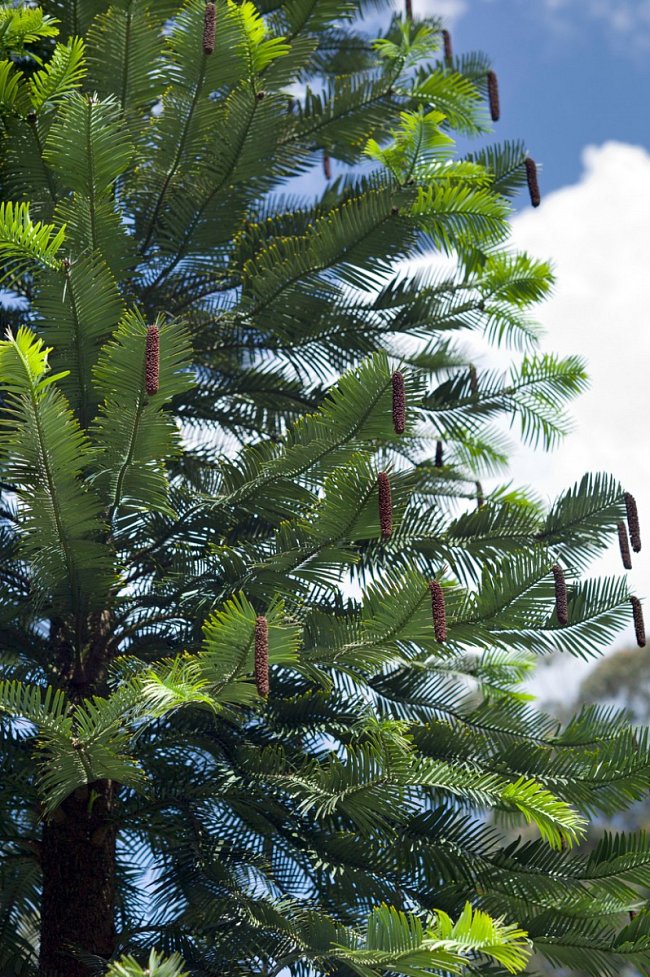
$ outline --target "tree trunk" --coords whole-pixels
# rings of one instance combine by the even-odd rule
[[[115,947],[115,811],[117,788],[111,781],[102,780],[79,789],[67,799],[49,820],[44,823],[42,837],[42,866],[43,882],[41,912],[40,977],[87,977],[91,970],[82,958],[87,955],[109,958]]]

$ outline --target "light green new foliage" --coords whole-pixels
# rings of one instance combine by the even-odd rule
[[[618,813],[646,794],[650,780],[648,735],[611,710],[588,706],[564,725],[534,709],[522,686],[539,654],[599,655],[631,618],[627,581],[588,577],[591,561],[613,543],[626,510],[622,488],[610,474],[590,473],[548,508],[528,489],[493,485],[506,469],[512,436],[548,451],[570,430],[569,402],[587,385],[583,360],[543,351],[533,309],[554,283],[549,263],[509,247],[510,198],[525,184],[525,147],[489,143],[485,56],[441,57],[441,24],[393,15],[382,0],[216,0],[215,53],[204,54],[202,37],[213,6],[200,0],[52,0],[44,5],[0,4],[0,299],[6,324],[0,356],[0,972],[20,977],[242,977],[370,977],[536,973],[535,955],[596,977],[650,967],[650,922],[640,893],[650,885],[650,847],[642,835],[607,836],[591,853],[579,849],[591,817]],[[514,363],[505,373],[470,364],[465,341],[510,347]],[[55,852],[66,850],[77,874],[63,889]],[[364,35],[359,15],[383,15],[382,37]],[[554,571],[559,564],[566,580],[568,623],[564,626]],[[291,180],[310,171],[313,195],[297,195]],[[476,137],[476,152],[460,158],[454,137]]]
[[[127,957],[111,965],[107,973],[107,977],[187,977],[187,972],[183,968],[182,963],[177,955],[164,959],[153,950],[149,957],[146,967],[141,966],[133,957]]]

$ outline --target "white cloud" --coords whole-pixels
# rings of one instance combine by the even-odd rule
[[[414,15],[418,17],[439,17],[446,26],[452,26],[456,22],[467,12],[468,4],[465,0],[413,0],[413,5]]]
[[[564,27],[578,16],[585,16],[602,23],[617,35],[634,41],[636,45],[640,43],[646,46],[650,39],[650,0],[544,0],[546,10],[554,24]]]
[[[606,470],[615,475],[638,498],[646,549],[633,558],[634,570],[629,574],[631,587],[642,597],[650,597],[650,155],[643,148],[611,142],[584,150],[584,173],[577,184],[549,194],[538,210],[526,210],[513,220],[514,245],[537,256],[552,258],[557,275],[555,295],[539,310],[538,318],[547,331],[543,347],[564,355],[578,352],[587,358],[592,388],[572,405],[576,428],[559,450],[547,456],[522,448],[513,459],[512,473],[518,483],[528,483],[550,498],[579,479],[585,471]],[[558,683],[558,673],[553,668],[549,688],[576,686],[583,670],[568,661]],[[615,539],[608,554],[598,565],[599,573],[623,573]],[[646,616],[650,635],[650,599],[646,605]],[[633,644],[631,628],[623,640]]]
[[[412,0],[413,13],[416,18],[439,17],[446,27],[453,27],[458,20],[467,12],[469,5],[468,0]],[[403,11],[405,7],[404,0],[392,0],[397,11]]]

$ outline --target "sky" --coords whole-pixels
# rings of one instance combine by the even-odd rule
[[[502,112],[495,139],[523,138],[532,156],[541,163],[542,206],[533,211],[521,197],[512,221],[514,246],[552,261],[558,280],[553,296],[538,309],[537,318],[546,330],[542,349],[562,354],[579,353],[587,359],[591,390],[573,403],[574,430],[560,449],[547,456],[524,448],[513,456],[511,474],[516,483],[532,485],[549,500],[590,470],[609,470],[637,497],[647,546],[635,559],[629,578],[632,589],[644,600],[650,636],[650,376],[650,125],[645,108],[650,90],[650,0],[413,0],[415,15],[441,15],[452,32],[455,52],[483,49],[491,56],[499,78]],[[567,656],[561,664],[538,670],[536,690],[542,698],[572,698],[588,668]],[[622,572],[616,541],[594,570],[606,574]],[[634,645],[631,626],[614,647]]]
[[[650,88],[650,0],[413,0],[415,14],[441,16],[452,31],[455,52],[483,50],[492,60],[499,79],[502,115],[496,134],[499,139],[523,138],[532,156],[543,166],[542,184],[546,192],[577,181],[582,173],[582,152],[585,146],[614,140],[650,148],[650,125],[645,108]]]

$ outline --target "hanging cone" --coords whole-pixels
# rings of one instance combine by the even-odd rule
[[[147,328],[145,352],[145,388],[148,396],[153,396],[158,392],[159,386],[159,363],[160,341],[159,331],[157,327],[153,325]]]
[[[557,564],[552,567],[555,585],[555,602],[556,612],[559,624],[563,627],[568,624],[568,604],[566,584],[563,569]]]
[[[203,51],[205,55],[211,55],[214,51],[215,47],[216,25],[216,7],[214,2],[207,2],[205,8],[203,34]]]
[[[632,605],[634,626],[637,645],[640,647],[644,647],[646,643],[646,638],[643,611],[642,606],[638,598],[634,596],[630,596],[630,601]]]
[[[403,434],[405,429],[405,387],[403,374],[397,370],[392,376],[392,412],[394,429],[397,434]]]
[[[405,0],[405,15],[408,20],[412,21],[413,19],[412,0]]]
[[[323,152],[323,169],[324,175],[326,180],[330,180],[332,176],[331,160],[328,152],[325,149]]]
[[[255,630],[255,680],[258,693],[262,698],[267,698],[269,694],[269,655],[268,624],[266,616],[258,616],[256,619]]]
[[[393,528],[392,509],[392,498],[390,482],[388,475],[384,472],[380,472],[377,479],[378,485],[378,500],[379,516],[381,535],[382,539],[387,539],[391,537]]]
[[[475,484],[476,488],[476,494],[477,508],[480,509],[485,505],[485,499],[482,484],[478,479]]]
[[[487,72],[487,84],[490,112],[492,121],[497,122],[500,118],[500,103],[497,74],[491,70]]]
[[[444,452],[443,443],[441,440],[437,440],[436,445],[435,462],[435,466],[439,468],[443,466],[443,462]]]
[[[541,201],[541,197],[538,180],[537,170],[537,166],[535,162],[532,158],[528,157],[525,161],[526,174],[531,204],[534,207],[538,207]]]
[[[435,580],[430,582],[429,587],[431,595],[433,623],[436,640],[440,643],[446,642],[447,636],[446,611],[444,593],[443,589],[439,582]]]
[[[623,565],[626,570],[632,569],[631,555],[629,546],[627,528],[625,522],[622,521],[618,523],[618,536],[620,549]]]
[[[477,398],[479,394],[478,378],[477,373],[475,366],[472,363],[469,367],[469,376],[471,393],[474,398]]]
[[[451,35],[449,31],[443,28],[442,33],[444,59],[447,66],[450,66],[453,60],[453,51]]]
[[[640,552],[641,548],[640,526],[636,501],[634,497],[631,493],[625,493],[624,496],[629,532],[633,550],[636,553]]]

